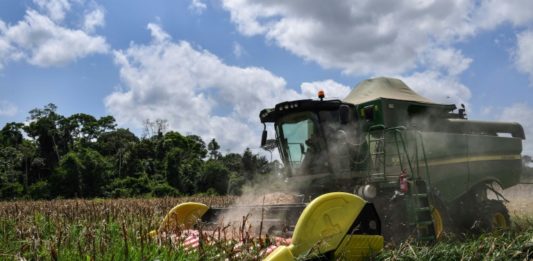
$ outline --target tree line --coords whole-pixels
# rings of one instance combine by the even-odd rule
[[[111,115],[98,118],[81,112],[67,117],[59,114],[54,104],[50,104],[30,111],[26,123],[12,122],[5,125],[0,131],[0,198],[5,199],[28,198],[35,199],[151,196],[172,196],[198,194],[239,194],[244,184],[252,182],[256,177],[279,171],[280,165],[277,161],[269,162],[265,157],[252,153],[249,148],[242,153],[229,153],[222,155],[219,144],[213,138],[207,145],[198,135],[184,135],[174,131],[166,131],[166,124],[165,120],[146,121],[144,134],[140,138],[127,129],[117,127],[115,120]]]

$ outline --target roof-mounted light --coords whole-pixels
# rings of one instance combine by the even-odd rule
[[[318,92],[318,97],[322,102],[323,98],[324,100],[325,94],[324,90],[320,89]]]

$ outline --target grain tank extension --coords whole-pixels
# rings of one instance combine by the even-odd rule
[[[498,191],[519,184],[522,167],[521,158],[522,142],[525,138],[523,128],[517,123],[509,123],[467,120],[464,107],[458,109],[455,105],[439,104],[419,95],[398,79],[381,77],[363,81],[343,100],[298,100],[279,103],[273,108],[265,109],[260,112],[261,123],[274,123],[276,140],[268,140],[264,130],[262,144],[276,142],[287,171],[286,175],[290,184],[296,184],[300,192],[312,197],[334,191],[344,191],[358,194],[375,205],[381,218],[386,239],[394,241],[411,235],[421,240],[433,240],[446,231],[459,230],[488,230],[509,225],[509,214]]]

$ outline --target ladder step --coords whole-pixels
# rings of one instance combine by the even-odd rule
[[[432,209],[429,207],[420,207],[422,208],[417,208],[416,211],[421,212],[425,211],[429,211]]]
[[[418,240],[425,241],[434,241],[435,239],[435,237],[433,236],[427,236],[423,237],[418,237]]]
[[[428,196],[427,193],[420,193],[416,194],[412,194],[413,197],[423,198]]]
[[[426,226],[433,225],[433,221],[420,221],[418,222],[413,225],[420,226]]]

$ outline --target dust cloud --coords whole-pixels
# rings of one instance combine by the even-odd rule
[[[287,224],[285,213],[281,212],[277,213],[270,210],[269,207],[273,205],[302,205],[299,203],[304,203],[304,199],[303,195],[296,193],[284,180],[284,178],[276,173],[262,175],[252,182],[244,186],[242,195],[236,199],[235,203],[226,210],[219,214],[215,222],[218,227],[229,227],[234,229],[230,234],[240,237],[247,236],[255,236],[268,234],[272,234],[274,230],[282,230],[280,224],[287,226],[295,224]],[[234,228],[239,228],[236,232]]]
[[[515,186],[514,186],[503,191],[503,196],[509,201],[506,205],[511,215],[524,216],[531,216],[533,213],[533,184],[520,184]]]

